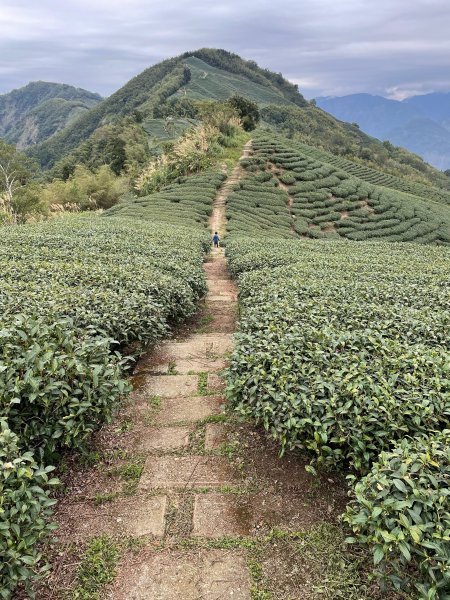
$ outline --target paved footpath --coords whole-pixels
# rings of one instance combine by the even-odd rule
[[[86,470],[71,472],[68,492],[57,506],[58,535],[63,557],[49,584],[54,591],[44,599],[60,597],[61,587],[67,586],[75,564],[71,556],[71,544],[80,542],[82,548],[93,536],[105,535],[125,543],[115,580],[100,596],[105,600],[249,600],[257,596],[254,559],[246,541],[257,545],[271,530],[304,531],[340,512],[346,499],[345,487],[336,495],[330,487],[331,479],[326,475],[323,485],[305,472],[305,459],[291,454],[280,458],[278,445],[269,442],[263,432],[225,412],[224,381],[221,375],[233,346],[237,309],[237,289],[229,274],[223,249],[215,249],[203,263],[209,291],[194,322],[175,333],[177,337],[158,346],[139,361],[133,378],[134,390],[115,422],[99,432],[98,448],[101,462]],[[307,598],[311,587],[308,572],[298,568],[296,547],[288,548],[286,556],[278,557],[279,546],[276,538],[264,558],[265,586],[268,581],[276,592],[270,597],[294,600]],[[217,193],[210,222],[211,229],[223,235],[226,227],[225,210],[226,198],[244,172],[238,164]],[[244,149],[244,157],[252,151],[248,143]],[[61,573],[68,573],[68,579],[57,579]]]
[[[248,533],[250,525],[243,522],[239,511],[234,509],[234,495],[222,491],[240,485],[241,475],[228,459],[217,451],[225,439],[225,425],[220,422],[224,407],[223,389],[224,383],[219,374],[226,366],[226,356],[233,347],[232,335],[236,311],[237,289],[229,274],[223,249],[214,249],[204,264],[208,287],[205,310],[214,333],[197,333],[181,340],[168,342],[139,363],[137,372],[141,374],[141,394],[156,398],[160,404],[154,416],[151,429],[146,429],[137,449],[148,454],[138,487],[139,502],[129,505],[129,533],[148,534],[167,539],[187,534],[191,537],[214,538]],[[248,600],[251,584],[244,554],[241,550],[229,550],[204,548],[181,550],[172,543],[157,552],[144,552],[135,565],[121,571],[109,596],[115,600],[180,600],[221,599]],[[226,197],[240,177],[241,167],[237,166],[220,189],[215,200],[210,225],[212,230],[224,234]],[[251,148],[247,144],[243,156],[248,156]]]

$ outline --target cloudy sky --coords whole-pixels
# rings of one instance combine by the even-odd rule
[[[0,94],[33,80],[64,82],[108,95],[145,68],[167,57],[202,47],[221,47],[257,61],[262,66],[278,72],[297,83],[306,97],[366,92],[397,98],[432,91],[450,91],[450,0],[190,0],[0,0]]]

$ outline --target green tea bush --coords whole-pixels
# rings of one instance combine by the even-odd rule
[[[0,597],[9,600],[17,586],[21,583],[29,590],[32,583],[46,572],[48,568],[37,545],[55,528],[48,523],[55,501],[49,498],[49,490],[59,482],[55,479],[48,476],[54,467],[39,468],[31,452],[23,452],[19,449],[17,436],[8,429],[6,420],[2,418],[0,423]]]
[[[264,313],[270,309],[268,304],[259,311],[250,311],[248,317],[260,322],[258,328],[254,327],[240,334],[237,351],[233,354],[229,374],[228,393],[237,411],[257,418],[272,437],[279,441],[283,449],[305,448],[314,454],[319,465],[330,467],[348,466],[365,474],[381,450],[390,448],[393,440],[443,427],[450,417],[450,386],[445,381],[450,354],[416,345],[410,348],[398,342],[385,339],[375,331],[341,333],[335,328],[288,325],[273,320],[278,314],[271,311],[269,319],[264,319]]]
[[[64,448],[80,447],[99,424],[110,417],[113,409],[128,388],[122,373],[127,364],[117,352],[138,355],[147,346],[167,335],[171,326],[195,312],[196,301],[207,291],[202,266],[203,254],[210,244],[209,237],[200,226],[191,230],[162,223],[153,224],[135,219],[84,217],[59,218],[45,224],[3,229],[0,241],[0,406],[12,429],[26,447],[38,449],[48,457]],[[214,184],[211,188],[211,201],[215,191]]]
[[[227,397],[236,411],[257,421],[279,443],[282,451],[306,449],[313,465],[352,470],[354,483],[362,475],[345,518],[354,531],[354,541],[373,546],[378,572],[412,597],[444,599],[448,597],[450,567],[449,472],[450,365],[450,298],[448,294],[449,250],[436,246],[420,247],[416,244],[284,240],[234,237],[226,245],[230,270],[238,282],[241,307],[240,329],[228,372]]]
[[[378,454],[406,435],[422,434],[442,429],[450,417],[450,383],[448,377],[450,320],[448,316],[449,299],[442,284],[449,267],[450,255],[437,248],[418,251],[417,246],[405,247],[394,245],[284,241],[266,242],[233,240],[228,243],[227,252],[233,274],[238,276],[243,315],[240,332],[230,365],[228,393],[230,400],[239,411],[256,418],[285,449],[307,448],[319,464],[334,467],[350,466],[361,474],[367,472]]]
[[[0,336],[0,411],[7,419],[12,430],[19,435],[22,444],[29,448],[39,448],[48,456],[62,447],[79,447],[100,423],[109,418],[118,400],[129,390],[129,386],[122,376],[122,361],[119,356],[110,354],[110,339],[89,335],[89,331],[83,331],[75,328],[69,319],[49,322],[42,318],[29,318],[18,314],[10,323],[1,323]]]
[[[432,188],[428,191],[424,186],[412,187],[407,182],[389,187],[379,187],[375,178],[360,176],[366,173],[363,167],[341,160],[303,144],[292,143],[283,138],[261,132],[254,135],[253,146],[257,158],[266,160],[266,168],[269,163],[282,171],[279,180],[289,186],[289,193],[293,200],[291,211],[308,219],[309,229],[301,228],[301,235],[314,238],[322,238],[325,234],[315,226],[317,217],[324,217],[323,222],[336,222],[336,231],[327,232],[336,238],[342,237],[357,241],[383,238],[392,241],[416,241],[420,243],[434,243],[448,245],[450,238],[450,208],[443,205],[450,199],[450,195]],[[380,216],[383,212],[393,219],[392,227],[381,227]],[[385,186],[390,180],[388,175],[380,179]],[[352,224],[346,221],[351,210],[353,218]],[[258,168],[264,171],[264,165],[259,163]],[[298,213],[299,208],[310,211]],[[424,228],[428,229],[425,234],[419,232]],[[262,176],[270,175],[263,171]],[[340,212],[339,218],[334,214]],[[430,202],[430,198],[438,201]]]
[[[346,511],[345,520],[352,528],[354,537],[348,540],[373,546],[374,560],[379,575],[390,580],[397,589],[406,588],[412,593],[424,599],[447,599],[450,582],[450,430],[445,430],[441,433],[413,440],[404,439],[390,451],[381,453],[370,472],[355,485],[352,501]]]

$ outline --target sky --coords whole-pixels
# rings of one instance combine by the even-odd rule
[[[299,89],[307,98],[365,92],[397,99],[433,91],[450,91],[450,0],[190,0],[0,0],[0,94],[37,80],[60,82],[108,95],[144,69],[168,57],[203,47],[225,48],[283,75],[299,85]]]

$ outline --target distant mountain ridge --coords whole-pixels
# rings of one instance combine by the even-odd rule
[[[387,140],[420,155],[425,160],[439,169],[444,170],[450,168],[450,93],[432,93],[427,95],[416,96],[400,101],[393,100],[378,96],[367,94],[354,94],[341,97],[320,97],[316,99],[317,105],[337,118],[344,121],[357,123],[363,131],[382,140]]]
[[[100,95],[83,89],[64,84],[37,81],[0,96],[0,137],[22,149],[46,140],[59,131],[63,129],[102,100]]]

